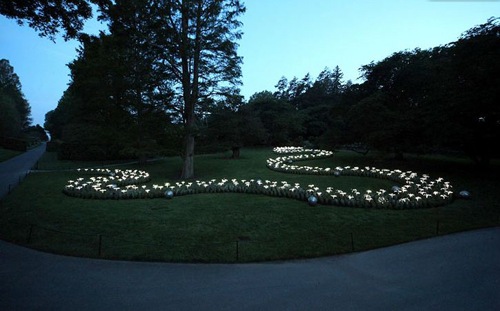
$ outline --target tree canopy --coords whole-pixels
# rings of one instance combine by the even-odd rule
[[[273,90],[255,93],[246,104],[239,92],[242,59],[237,53],[237,41],[242,35],[238,18],[246,10],[239,1],[219,0],[156,0],[118,0],[101,7],[102,17],[108,21],[109,33],[96,36],[80,35],[81,46],[78,58],[70,64],[72,81],[56,110],[47,114],[46,125],[53,137],[69,142],[86,141],[119,150],[124,154],[145,155],[176,148],[184,160],[182,178],[194,177],[194,139],[202,150],[236,149],[245,145],[281,145],[288,144],[327,148],[352,148],[365,151],[375,149],[393,153],[400,157],[407,152],[464,152],[481,165],[487,165],[489,159],[498,155],[491,146],[500,138],[499,84],[500,70],[499,18],[494,18],[465,32],[457,41],[433,48],[398,51],[379,61],[360,67],[363,80],[360,84],[344,81],[341,69],[337,66],[326,68],[314,79],[309,73],[302,78],[281,77]]]
[[[191,178],[194,174],[194,140],[199,133],[200,121],[215,102],[239,95],[241,57],[237,55],[237,40],[241,38],[239,16],[246,10],[241,2],[232,0],[160,0],[156,1],[136,0],[118,0],[101,6],[101,18],[108,22],[110,33],[97,36],[80,35],[81,46],[78,59],[71,64],[72,80],[70,87],[56,111],[48,114],[47,125],[60,134],[65,141],[81,132],[75,124],[87,125],[97,129],[96,123],[109,126],[114,124],[115,131],[121,128],[119,124],[128,123],[129,132],[133,129],[136,141],[143,143],[149,141],[149,149],[155,149],[155,144],[162,140],[159,136],[167,130],[172,130],[172,123],[181,125],[182,133],[176,127],[174,140],[181,134],[183,138],[182,154],[184,161],[182,178]],[[59,118],[66,120],[65,129],[75,127],[75,135],[64,135],[64,130],[58,129]],[[72,117],[76,117],[74,121],[67,121]],[[90,111],[100,112],[91,115]]]
[[[464,33],[458,41],[427,50],[418,50],[397,52],[381,61],[364,66],[361,70],[366,81],[363,83],[374,105],[380,105],[379,114],[390,113],[386,118],[391,127],[377,126],[385,138],[403,151],[430,150],[461,150],[466,152],[479,163],[488,161],[493,151],[492,145],[495,138],[499,138],[500,123],[499,88],[500,63],[497,56],[500,52],[500,30],[499,19],[492,18],[482,25],[475,27]],[[362,108],[365,102],[361,101],[352,108],[354,119],[361,120],[365,114],[378,113],[369,106],[366,107],[369,111]],[[365,133],[366,122],[358,122],[353,128]],[[363,141],[368,144],[373,144],[367,135]]]
[[[19,25],[27,24],[38,32],[40,36],[49,38],[54,41],[56,35],[62,31],[64,39],[76,38],[78,34],[82,29],[85,21],[92,17],[92,5],[104,6],[111,0],[9,0],[0,2],[0,14],[17,21]]]
[[[0,63],[0,137],[19,137],[22,131],[28,127],[31,123],[31,108],[22,91],[22,87],[18,75],[14,72],[14,68],[10,65],[9,61],[1,58]]]
[[[401,158],[405,152],[455,152],[466,153],[480,165],[485,166],[492,157],[499,156],[493,147],[495,141],[500,140],[500,88],[500,67],[498,55],[500,55],[500,27],[498,18],[491,18],[484,24],[472,28],[464,33],[457,41],[426,50],[419,49],[398,51],[380,61],[364,65],[360,69],[364,82],[357,84],[343,81],[340,68],[324,69],[313,82],[308,73],[303,79],[282,77],[275,86],[276,92],[258,92],[249,100],[248,107],[256,107],[267,134],[276,138],[266,141],[270,144],[297,142],[327,148],[345,147],[366,150],[375,149],[394,153]],[[280,122],[280,117],[284,117],[287,122]]]
[[[69,152],[68,157],[82,156],[86,158],[145,157],[160,153],[163,147],[164,133],[170,122],[170,118],[165,109],[164,103],[169,95],[163,96],[157,92],[155,87],[162,87],[162,81],[157,82],[154,73],[152,61],[140,53],[130,36],[116,31],[116,34],[107,35],[102,33],[98,36],[82,36],[79,57],[69,65],[71,72],[71,83],[55,110],[47,113],[45,126],[51,133],[52,137],[73,145],[77,148],[87,145],[86,152]]]
[[[237,54],[237,41],[243,35],[240,29],[241,23],[237,18],[245,12],[245,8],[239,0],[184,0],[182,1],[159,1],[154,8],[160,18],[157,22],[159,35],[155,45],[162,47],[163,68],[171,77],[171,89],[175,95],[172,108],[181,114],[185,135],[184,134],[183,168],[181,176],[186,179],[194,177],[194,147],[197,128],[197,121],[199,113],[206,109],[206,104],[215,97],[226,97],[239,93],[241,71],[240,67],[242,60]]]

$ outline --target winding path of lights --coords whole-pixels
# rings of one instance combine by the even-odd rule
[[[214,179],[207,181],[184,181],[169,183],[148,185],[139,185],[150,181],[149,173],[139,170],[81,169],[77,171],[87,174],[99,175],[86,178],[82,177],[75,180],[69,180],[63,191],[67,195],[80,198],[91,199],[124,199],[171,198],[177,196],[204,193],[225,193],[229,192],[255,194],[290,198],[309,202],[310,206],[316,204],[372,208],[389,208],[396,209],[436,207],[450,203],[454,197],[451,184],[441,178],[433,179],[424,174],[420,175],[410,171],[403,172],[399,170],[379,169],[372,167],[344,167],[326,168],[296,165],[295,162],[334,156],[332,151],[312,149],[305,149],[301,147],[277,147],[272,150],[281,156],[267,160],[267,167],[272,170],[280,172],[298,174],[333,175],[337,177],[346,176],[357,176],[388,179],[400,185],[390,189],[368,190],[363,193],[355,189],[347,192],[329,187],[322,189],[313,185],[302,186],[298,183],[293,183],[254,179],[246,180],[230,179]]]

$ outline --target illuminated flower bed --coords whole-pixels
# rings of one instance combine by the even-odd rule
[[[267,160],[267,167],[275,171],[298,174],[310,174],[344,176],[357,176],[388,179],[398,184],[390,189],[368,190],[363,193],[354,188],[347,192],[329,187],[325,189],[321,189],[312,184],[303,186],[298,183],[289,183],[285,181],[224,179],[204,181],[181,182],[157,184],[151,186],[139,185],[150,181],[149,175],[146,171],[132,170],[87,169],[78,171],[88,174],[99,175],[87,178],[80,177],[76,180],[70,180],[64,189],[64,193],[75,197],[93,199],[125,199],[158,198],[203,193],[222,193],[226,192],[256,194],[288,198],[328,205],[373,208],[394,208],[398,209],[434,207],[450,203],[453,199],[452,185],[441,178],[433,180],[427,175],[422,175],[409,171],[404,172],[397,170],[379,169],[372,167],[344,167],[326,168],[297,165],[293,162],[329,157],[333,156],[333,152],[324,150],[306,149],[299,147],[278,147],[273,150],[279,154],[288,154],[279,157]]]
[[[376,191],[370,190],[362,193],[355,189],[347,192],[329,187],[323,191],[313,185],[309,185],[310,193],[318,198],[319,204],[329,204],[347,206],[390,208],[410,208],[433,207],[450,203],[453,199],[453,193],[451,184],[441,178],[433,180],[429,175],[424,174],[420,175],[411,171],[404,172],[399,170],[380,169],[373,167],[351,167],[351,166],[328,168],[295,165],[294,162],[329,157],[333,156],[333,152],[329,151],[313,149],[306,149],[299,147],[276,147],[273,151],[279,154],[285,154],[302,153],[298,155],[289,155],[267,160],[267,167],[272,170],[286,173],[301,174],[333,175],[338,176],[355,176],[387,179],[402,185],[393,187],[389,190],[381,189]]]

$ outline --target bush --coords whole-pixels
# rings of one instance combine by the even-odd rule
[[[46,150],[48,152],[58,152],[62,143],[60,140],[56,140],[52,141],[52,140],[48,142],[47,141]]]
[[[6,149],[24,152],[27,151],[28,147],[28,142],[24,140],[13,138],[1,138],[0,141],[1,146],[5,148]]]
[[[60,143],[58,150],[58,159],[61,160],[84,161],[95,160],[101,160],[118,159],[119,155],[117,151],[111,151],[112,149],[105,145],[90,144],[76,143]]]

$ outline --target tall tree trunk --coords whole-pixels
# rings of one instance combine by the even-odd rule
[[[192,56],[188,53],[189,39],[188,35],[189,31],[189,11],[188,2],[182,1],[182,16],[181,29],[182,43],[180,47],[181,52],[182,74],[182,82],[184,106],[185,135],[183,161],[183,168],[181,176],[182,179],[190,179],[194,178],[194,158],[195,136],[194,130],[195,126],[195,107],[198,101],[199,84],[199,65],[201,49],[201,27],[202,1],[198,1],[197,14],[195,22],[196,31],[194,41],[194,55]],[[190,64],[192,61],[192,73],[190,70]]]
[[[190,179],[194,178],[194,151],[195,141],[194,134],[190,132],[189,133],[189,129],[188,132],[185,137],[184,148],[183,163],[183,167],[181,177],[183,179]]]

